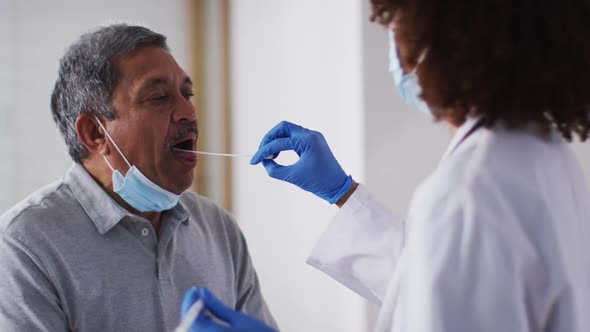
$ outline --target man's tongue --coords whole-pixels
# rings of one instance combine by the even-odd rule
[[[177,152],[182,152],[195,153],[193,149],[193,144],[191,140],[186,140],[177,144],[172,147],[172,151]]]
[[[185,149],[174,147],[172,149],[173,152],[178,152],[189,153],[196,154],[196,152],[194,150],[190,149]]]

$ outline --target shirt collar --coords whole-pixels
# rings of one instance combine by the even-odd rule
[[[134,215],[121,206],[107,194],[107,193],[91,176],[81,164],[74,163],[65,176],[64,181],[72,191],[85,211],[94,223],[101,235],[106,233],[125,217]],[[184,223],[188,222],[188,213],[186,208],[180,202],[175,207],[167,211],[167,218],[172,218]]]
[[[481,117],[468,117],[464,123],[458,128],[449,145],[443,156],[441,161],[447,159],[457,148],[472,132],[475,128],[479,124]]]
[[[182,193],[181,195],[181,199],[175,207],[169,210],[165,211],[165,213],[168,213],[167,218],[170,218],[178,221],[184,224],[188,223],[189,215],[187,208],[185,207],[183,202],[182,201],[182,197],[186,194]]]

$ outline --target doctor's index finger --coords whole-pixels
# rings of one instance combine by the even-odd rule
[[[260,143],[257,151],[251,159],[250,162],[251,165],[256,165],[266,158],[270,155],[263,155],[263,147],[274,140],[279,138],[283,138],[290,137],[292,133],[291,128],[296,125],[287,121],[281,121],[265,134]],[[277,155],[272,155],[273,160]]]
[[[296,124],[292,123],[288,121],[282,121],[274,126],[263,138],[261,142],[259,148],[266,144],[276,139],[290,137],[304,129],[304,128]]]

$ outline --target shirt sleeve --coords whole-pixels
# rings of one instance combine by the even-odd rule
[[[29,249],[24,243],[14,236],[4,233],[0,238],[0,274],[2,278],[0,285],[0,330],[5,331],[69,331],[66,317],[60,306],[60,301],[55,289],[46,274],[40,261]]]
[[[361,183],[350,197],[334,218],[313,249],[311,255],[306,262],[322,271],[360,295],[377,304],[381,304],[403,246],[404,234],[404,222],[372,197]]]
[[[276,329],[278,328],[275,320],[270,311],[262,294],[259,280],[250,256],[247,244],[245,239],[234,220],[230,217],[232,226],[234,224],[234,231],[235,239],[231,241],[234,245],[233,251],[237,280],[237,301],[235,305],[235,309],[263,321],[268,325]]]

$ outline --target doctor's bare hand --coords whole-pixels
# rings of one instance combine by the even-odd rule
[[[322,134],[283,120],[264,136],[258,150],[250,162],[253,166],[261,162],[271,177],[291,183],[333,204],[349,192],[354,182],[351,176],[346,174],[334,156]],[[300,159],[292,165],[286,166],[280,165],[267,157],[276,157],[280,152],[290,150],[295,151]]]

